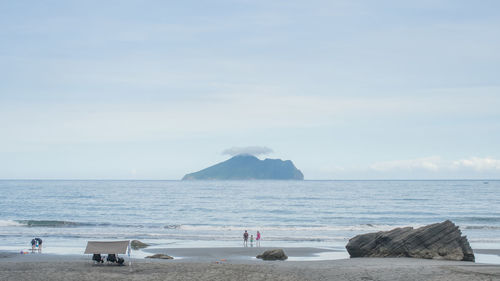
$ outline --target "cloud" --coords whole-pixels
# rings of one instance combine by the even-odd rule
[[[476,171],[489,171],[493,170],[500,171],[500,160],[487,157],[488,158],[484,158],[472,157],[471,158],[458,160],[453,162],[453,166],[454,168],[463,169],[472,169]]]
[[[489,172],[500,171],[500,160],[489,157],[482,158],[478,157],[473,157],[451,161],[445,160],[438,156],[430,156],[432,157],[419,158],[415,159],[399,160],[379,162],[375,163],[370,166],[371,169],[381,172],[394,171],[411,171],[420,170],[434,172],[461,171],[472,170],[478,172]]]
[[[233,156],[243,154],[248,154],[256,156],[261,155],[265,155],[273,152],[273,150],[267,147],[259,146],[249,146],[247,147],[235,147],[229,148],[223,151],[222,154],[224,155],[228,155]]]
[[[0,150],[4,147],[11,147],[23,142],[47,144],[94,142],[151,141],[184,138],[201,134],[220,135],[229,131],[248,132],[252,130],[311,129],[334,127],[344,128],[347,121],[354,123],[366,120],[383,121],[386,126],[399,126],[390,122],[386,122],[387,118],[400,120],[420,118],[424,112],[427,118],[436,118],[444,116],[451,120],[469,115],[474,120],[497,115],[500,96],[494,94],[500,91],[500,87],[483,89],[471,88],[461,91],[453,89],[429,92],[418,97],[354,97],[278,94],[282,90],[266,85],[252,87],[248,85],[215,85],[216,89],[233,94],[209,94],[202,97],[193,96],[180,98],[168,97],[153,103],[124,98],[124,102],[101,101],[73,102],[75,101],[59,102],[28,103],[0,100],[0,125],[3,134],[0,140]],[[136,77],[137,86],[148,81]],[[481,122],[480,126],[495,126],[487,122]],[[464,93],[473,91],[478,95],[465,95]],[[174,76],[172,80],[180,80],[181,76]],[[236,92],[239,86],[242,93]],[[453,103],[448,102],[452,98]]]
[[[379,162],[375,163],[370,166],[371,169],[378,171],[404,170],[420,170],[437,171],[443,166],[441,158],[437,156],[433,156],[431,157],[421,158],[404,160],[400,160]]]

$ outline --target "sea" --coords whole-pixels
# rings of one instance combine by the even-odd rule
[[[447,220],[454,221],[467,237],[473,249],[500,249],[500,181],[488,180],[440,180],[308,181],[185,181],[89,180],[0,180],[0,251],[28,251],[32,237],[43,238],[43,252],[58,254],[83,254],[87,241],[130,240],[136,239],[158,248],[211,247],[242,247],[242,236],[245,229],[254,236],[258,230],[262,234],[262,247],[314,247],[337,250],[340,254],[339,258],[348,257],[345,247],[349,239],[359,234],[386,230],[406,226],[418,227]],[[141,256],[140,250],[134,255]]]

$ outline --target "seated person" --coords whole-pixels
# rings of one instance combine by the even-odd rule
[[[108,254],[107,259],[108,262],[117,262],[116,255],[114,254]]]
[[[104,260],[101,256],[101,254],[93,254],[92,260],[98,263],[101,262],[99,263],[103,263],[104,261]]]

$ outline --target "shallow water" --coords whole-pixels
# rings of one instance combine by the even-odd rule
[[[450,219],[460,226],[469,239],[473,248],[500,248],[500,181],[221,181],[5,181],[0,181],[0,250],[17,250],[28,249],[30,240],[35,236],[43,237],[45,252],[64,253],[83,251],[87,240],[136,239],[162,247],[199,247],[240,246],[242,234],[246,228],[253,235],[258,229],[263,235],[263,246],[307,246],[343,249],[349,238],[361,233],[385,230],[400,226],[418,226]]]

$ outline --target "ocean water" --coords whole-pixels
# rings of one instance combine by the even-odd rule
[[[44,252],[55,253],[82,253],[88,240],[138,239],[158,247],[229,247],[242,245],[242,234],[245,229],[254,235],[258,229],[263,234],[262,246],[311,246],[343,250],[349,239],[357,234],[391,229],[402,226],[421,226],[450,219],[457,224],[468,238],[473,248],[500,249],[500,181],[75,181],[40,181],[2,180],[0,184],[0,250],[25,250],[30,248],[30,240],[36,236],[44,239]]]

